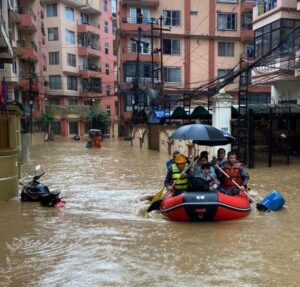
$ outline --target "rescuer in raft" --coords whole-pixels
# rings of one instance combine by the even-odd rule
[[[175,158],[175,163],[172,164],[168,169],[167,175],[165,181],[165,185],[167,189],[169,192],[173,192],[173,195],[178,195],[188,190],[189,186],[189,181],[187,177],[187,175],[185,171],[188,169],[189,165],[187,162],[187,158],[182,154],[178,154]]]
[[[238,185],[234,184],[233,180],[240,186],[242,186],[246,191],[249,179],[249,175],[242,163],[241,163],[237,160],[237,156],[235,151],[230,151],[227,156],[227,160],[223,165],[223,171],[227,174],[228,174],[230,178],[226,177],[224,174],[220,174],[220,178],[221,185],[219,191],[229,195],[235,195],[239,194],[240,190],[237,186]]]

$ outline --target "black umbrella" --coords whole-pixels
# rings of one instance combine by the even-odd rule
[[[213,146],[224,145],[229,144],[234,142],[234,138],[228,133],[224,131],[218,129],[212,126],[201,124],[192,124],[190,125],[186,125],[179,128],[175,131],[173,133],[170,137],[170,139],[177,140],[193,140],[193,142],[199,145]]]

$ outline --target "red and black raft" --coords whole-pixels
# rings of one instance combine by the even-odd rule
[[[250,203],[246,195],[242,194],[233,196],[227,195],[220,192],[196,192],[186,192],[174,197],[171,193],[166,196],[161,203],[160,210],[162,214],[171,220],[180,221],[221,221],[239,219],[245,217],[250,214],[251,208]]]

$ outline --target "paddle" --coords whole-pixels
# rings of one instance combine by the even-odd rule
[[[271,211],[269,210],[275,211],[280,210],[283,206],[285,202],[285,201],[281,195],[276,191],[272,192],[268,195],[259,203],[241,186],[234,180],[230,178],[230,176],[221,168],[217,165],[216,165],[219,170],[220,171],[236,185],[239,189],[245,193],[250,200],[256,204],[256,208],[260,211]]]

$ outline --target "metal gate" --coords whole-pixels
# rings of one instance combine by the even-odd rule
[[[267,166],[290,165],[290,155],[293,150],[291,143],[293,142],[293,132],[290,126],[296,126],[296,119],[292,118],[290,108],[286,107],[275,107],[273,108],[266,108],[254,111],[250,109],[247,112],[246,118],[248,123],[246,143],[246,148],[243,154],[239,154],[239,158],[243,163],[243,158],[249,168]],[[232,128],[233,134],[236,134],[237,126],[233,124]],[[239,141],[236,145],[238,150]]]

